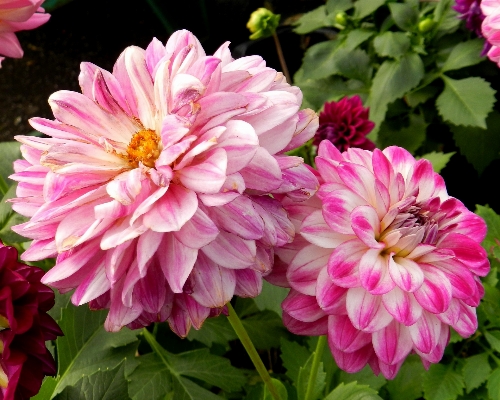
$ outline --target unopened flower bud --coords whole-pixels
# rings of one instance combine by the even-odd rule
[[[345,27],[347,23],[347,16],[345,12],[340,12],[335,15],[335,23],[340,26],[343,27]]]
[[[433,18],[427,18],[419,22],[418,27],[418,29],[421,33],[425,33],[429,31],[434,27],[435,23],[432,19]]]
[[[254,40],[259,38],[272,36],[279,24],[280,19],[280,15],[272,13],[271,11],[265,8],[259,8],[251,14],[250,18],[246,26],[252,34],[250,37],[250,39]]]

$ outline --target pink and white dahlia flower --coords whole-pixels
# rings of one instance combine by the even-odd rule
[[[485,17],[482,23],[482,34],[491,46],[487,54],[489,59],[494,62],[500,67],[500,0],[481,0],[481,10]]]
[[[262,275],[269,273],[274,259],[273,248],[293,241],[294,228],[277,198],[287,196],[296,199],[308,199],[318,187],[318,182],[300,158],[287,156],[283,152],[302,144],[312,137],[317,126],[317,115],[311,110],[299,111],[302,97],[299,89],[288,84],[281,73],[267,67],[260,56],[251,56],[233,60],[226,42],[211,56],[206,56],[201,44],[189,31],[177,31],[164,46],[155,38],[147,48],[129,47],[120,55],[111,73],[89,63],[82,63],[79,79],[83,94],[67,91],[56,92],[48,99],[56,120],[33,118],[30,124],[49,138],[17,136],[25,160],[17,160],[13,177],[19,183],[13,209],[32,219],[12,229],[34,240],[22,259],[36,260],[57,256],[56,266],[43,277],[44,283],[64,291],[76,288],[71,300],[77,305],[90,302],[90,308],[110,308],[105,328],[113,332],[125,325],[134,328],[166,320],[178,335],[186,336],[191,326],[198,328],[208,316],[219,313],[233,295],[254,297],[261,291]]]
[[[23,51],[19,42],[14,32],[25,30],[30,30],[38,27],[48,21],[50,15],[44,13],[44,9],[40,7],[44,0],[0,0],[0,55],[15,58],[21,58],[23,55]],[[0,57],[0,64],[4,57]]]
[[[275,252],[280,258],[270,279],[274,283],[291,286],[291,291],[282,304],[284,323],[292,333],[310,335],[327,335],[330,348],[339,367],[349,372],[360,371],[368,362],[375,373],[382,373],[386,378],[393,379],[407,355],[413,352],[419,354],[425,367],[439,361],[448,342],[451,325],[462,337],[469,337],[477,328],[476,310],[484,291],[478,276],[485,276],[489,270],[488,256],[480,244],[486,233],[485,221],[465,208],[460,201],[448,195],[443,181],[426,159],[416,160],[406,150],[396,147],[371,151],[352,148],[342,154],[326,139],[320,145],[316,164],[322,179],[320,189],[315,197],[301,204],[290,202],[285,207],[301,232],[293,243]]]

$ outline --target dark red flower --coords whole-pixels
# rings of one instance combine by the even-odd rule
[[[374,128],[375,124],[368,119],[369,108],[364,108],[360,97],[356,95],[350,98],[346,97],[337,102],[334,101],[325,103],[324,109],[319,116],[319,127],[315,135],[313,143],[317,146],[324,139],[331,141],[341,152],[353,147],[369,150],[373,150],[376,145],[365,136]]]
[[[54,292],[39,281],[45,272],[39,268],[18,263],[17,249],[3,245],[0,241],[0,400],[21,400],[28,399],[38,393],[43,379],[45,375],[54,375],[56,371],[55,361],[45,345],[45,340],[53,340],[63,334],[58,325],[46,312],[54,306]]]

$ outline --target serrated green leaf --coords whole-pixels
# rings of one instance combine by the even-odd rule
[[[280,343],[280,338],[286,336],[288,332],[284,327],[281,318],[274,312],[266,310],[258,313],[247,318],[242,319],[243,326],[244,326],[252,341],[257,349],[269,349],[273,347],[279,347]]]
[[[487,128],[483,129],[478,127],[469,127],[450,125],[451,130],[455,141],[461,152],[480,174],[482,173],[489,164],[500,156],[500,142],[498,138],[500,134],[500,114],[493,110],[486,119],[486,124]]]
[[[279,395],[281,400],[288,400],[288,393],[286,388],[282,382],[274,378],[271,378],[272,381]],[[267,385],[264,385],[263,392],[263,400],[274,400],[274,398],[268,388]]]
[[[485,238],[482,243],[482,245],[491,257],[494,254],[495,249],[499,249],[500,243],[500,215],[496,214],[490,207],[480,205],[476,205],[476,213],[486,221],[487,227],[487,233]]]
[[[141,400],[145,399],[156,400],[163,400],[166,395],[173,390],[172,377],[169,370],[158,356],[154,353],[150,353],[139,357],[140,364],[127,378],[129,382],[128,389],[129,396],[134,400]]]
[[[227,349],[229,349],[229,341],[237,339],[237,337],[233,329],[226,318],[209,318],[203,324],[203,329],[197,330],[191,329],[188,335],[187,339],[192,340],[196,340],[204,344],[208,347],[210,347],[215,343],[222,345]]]
[[[124,375],[125,368],[123,362],[118,366],[111,370],[97,372],[90,376],[83,376],[75,385],[66,387],[62,393],[58,396],[58,400],[92,400],[96,399],[103,400],[117,400],[115,399],[125,400],[130,399],[128,392],[127,382]]]
[[[500,331],[494,330],[490,331],[485,331],[485,336],[487,340],[490,345],[495,351],[500,352]]]
[[[430,367],[428,372],[423,375],[423,387],[426,400],[452,400],[463,393],[464,384],[462,376],[455,371],[453,369],[452,365],[432,364]]]
[[[451,52],[448,58],[444,64],[441,68],[443,72],[451,70],[454,70],[469,66],[474,65],[484,60],[484,57],[481,57],[481,52],[483,48],[484,44],[484,40],[479,38],[471,40],[465,42],[461,42],[454,47]]]
[[[382,398],[378,395],[376,391],[369,387],[365,385],[360,385],[355,382],[352,382],[347,384],[341,383],[323,400],[381,400]]]
[[[376,390],[380,389],[387,381],[382,374],[375,375],[369,366],[365,366],[361,371],[354,373],[348,373],[344,371],[340,371],[338,382],[342,382],[346,384],[352,382],[356,382],[361,385],[367,385],[373,389]]]
[[[466,393],[470,393],[473,389],[478,388],[481,384],[487,380],[492,370],[488,358],[489,358],[487,353],[483,353],[466,358],[463,369],[463,373],[466,389]]]
[[[405,95],[405,99],[407,103],[410,107],[415,107],[420,104],[425,102],[436,95],[438,91],[437,87],[431,86],[426,86],[414,92],[411,92]],[[424,80],[425,82],[425,77]]]
[[[297,382],[300,368],[305,365],[311,355],[311,353],[306,347],[302,346],[295,342],[291,342],[281,338],[281,354],[280,356],[284,366],[287,370],[286,374],[292,381],[297,386]]]
[[[311,376],[313,360],[315,353],[313,353],[308,359],[304,365],[300,367],[296,384],[298,397],[300,399],[304,399],[307,391],[310,377]],[[312,393],[312,398],[316,399],[320,397],[320,395],[324,388],[326,383],[326,374],[324,371],[323,364],[321,361],[318,365],[316,379],[313,386]]]
[[[363,50],[358,48],[353,50],[339,49],[337,56],[336,65],[339,73],[347,78],[357,80],[369,85],[372,72],[369,55]]]
[[[395,145],[402,147],[412,153],[419,148],[425,139],[427,124],[422,116],[413,114],[410,114],[410,122],[409,126],[396,129],[384,121],[381,125],[378,133],[377,142],[382,149],[388,146]]]
[[[6,192],[0,200],[0,238],[4,243],[9,244],[25,242],[30,240],[20,235],[11,230],[12,226],[26,222],[27,218],[15,212],[12,208],[12,204],[6,200],[16,197],[16,190],[17,184],[13,184]]]
[[[137,333],[125,328],[115,333],[111,333],[104,330],[103,324],[106,317],[107,311],[92,311],[85,307],[76,307],[70,304],[61,311],[61,318],[58,322],[65,336],[59,337],[56,342],[58,358],[58,381],[53,396],[59,393],[66,387],[74,384],[84,376],[88,376],[100,370],[113,369],[125,359],[134,360],[137,343]]]
[[[326,11],[326,7],[323,5],[315,9],[302,15],[296,22],[296,26],[293,30],[298,34],[304,34],[308,33],[325,26],[330,26],[329,21],[326,17],[327,17]]]
[[[284,288],[273,285],[264,280],[261,293],[254,299],[254,301],[260,310],[270,310],[281,316],[282,312],[281,304],[287,295],[289,291],[289,289]]]
[[[384,57],[388,57],[397,58],[407,53],[410,47],[411,43],[409,36],[405,33],[401,32],[395,32],[389,31],[379,35],[375,38],[373,42],[374,48],[378,55]]]
[[[16,160],[21,158],[20,145],[22,145],[18,142],[13,141],[11,142],[2,142],[0,145],[0,194],[5,194],[7,190],[13,183],[8,177],[10,175],[14,172],[13,167],[13,162]]]
[[[413,7],[409,4],[405,3],[389,3],[388,5],[392,16],[397,26],[403,30],[409,31],[413,30],[416,26],[418,21],[418,10]]]
[[[354,5],[352,1],[353,0],[328,0],[326,4],[326,8],[328,13],[332,13],[341,11],[345,11],[353,7]]]
[[[471,77],[459,80],[452,79],[443,75],[443,79],[445,83],[445,88],[436,101],[436,103],[439,113],[444,120],[456,125],[460,125],[487,128],[486,122],[486,118],[492,110],[495,99],[495,91],[491,88],[490,84],[483,79],[478,77]]]
[[[500,400],[500,368],[496,368],[493,372],[488,379],[487,385],[488,391],[489,397],[490,395],[491,400]]]
[[[394,379],[388,382],[386,387],[390,395],[390,399],[397,399],[414,400],[420,398],[422,395],[422,377],[425,371],[425,370],[419,357],[415,356],[410,356],[405,361],[397,375]]]
[[[354,5],[355,8],[353,18],[356,19],[361,19],[367,16],[373,14],[381,5],[385,4],[385,0],[357,0]]]
[[[432,164],[433,168],[436,173],[439,173],[447,164],[451,158],[456,152],[445,153],[441,152],[430,152],[432,153],[427,153],[420,157],[429,160]]]
[[[387,60],[383,62],[373,79],[372,85],[368,102],[370,109],[370,119],[378,125],[384,119],[387,109],[387,105],[397,99],[402,97],[409,91],[418,85],[424,75],[424,67],[421,59],[419,55],[414,53],[409,53],[396,60]]]

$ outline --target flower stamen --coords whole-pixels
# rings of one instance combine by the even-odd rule
[[[136,169],[141,161],[146,166],[151,168],[155,166],[155,160],[159,157],[161,150],[159,147],[160,142],[160,138],[155,131],[148,129],[143,129],[134,134],[126,150],[129,163]]]

